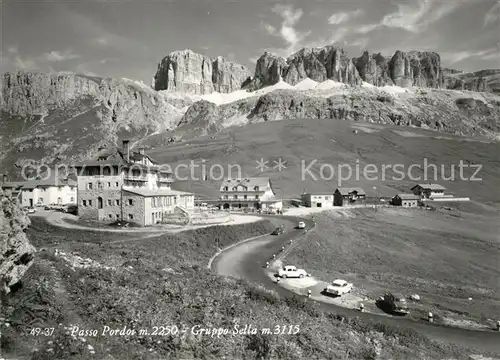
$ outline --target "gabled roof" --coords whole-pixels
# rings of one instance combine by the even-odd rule
[[[76,165],[77,167],[90,166],[123,166],[123,167],[135,165],[136,166],[142,165],[134,162],[141,161],[145,158],[149,159],[153,165],[158,165],[158,162],[152,158],[148,155],[137,152],[130,150],[130,159],[131,161],[127,163],[125,155],[121,149],[118,148],[114,149],[107,149],[102,151],[98,153],[94,159],[86,161],[81,162]]]
[[[438,184],[430,183],[426,183],[428,184],[418,184],[414,186],[411,190],[416,189],[414,188],[420,187],[426,190],[445,190],[446,188]]]
[[[255,177],[251,178],[231,179],[225,179],[221,185],[220,190],[222,191],[226,186],[230,189],[235,186],[242,185],[251,190],[256,186],[260,187],[259,188],[259,192],[264,192],[270,183],[270,179],[267,177]]]
[[[419,200],[420,198],[420,196],[412,194],[405,194],[401,193],[401,194],[394,195],[404,200]]]
[[[365,191],[361,188],[357,187],[341,187],[336,190],[339,191],[341,195],[348,195],[354,192],[357,192],[357,195],[366,195]]]
[[[169,189],[161,189],[161,188],[153,190],[151,189],[147,189],[138,188],[134,189],[124,189],[125,192],[129,192],[133,194],[139,195],[144,197],[165,196],[186,195],[194,195],[194,194],[186,192]]]

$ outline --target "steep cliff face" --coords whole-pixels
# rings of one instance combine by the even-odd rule
[[[437,53],[412,51],[407,53],[399,51],[397,51],[388,63],[389,71],[390,76],[395,85],[403,87],[409,87],[414,86],[421,87],[438,88],[442,86],[442,79],[440,57]]]
[[[394,84],[389,74],[389,68],[387,59],[379,53],[380,54],[369,54],[369,52],[365,51],[362,56],[353,59],[353,62],[357,69],[359,73],[362,80],[373,85],[378,86],[392,85]]]
[[[343,50],[332,46],[325,46],[327,47],[313,49],[305,48],[294,54],[285,60],[268,53],[264,54],[258,59],[253,80],[252,87],[257,88],[274,84],[281,79],[287,83],[294,85],[307,78],[311,79],[318,82],[322,82],[329,79],[352,85],[356,85],[360,84],[362,80],[357,70],[352,61]]]
[[[50,165],[88,157],[94,154],[98,146],[105,144],[118,143],[120,137],[128,137],[132,140],[141,138],[155,132],[172,129],[182,116],[183,111],[169,102],[167,98],[143,84],[124,79],[106,79],[70,74],[49,74],[33,72],[5,73],[3,77],[0,139],[6,144],[0,148],[0,160],[7,169],[43,162]],[[190,105],[184,101],[182,106]]]
[[[500,93],[500,69],[490,69],[467,73],[459,70],[451,69],[443,69],[443,86],[448,89],[465,90],[471,91]]]
[[[33,263],[36,250],[29,242],[24,232],[29,225],[30,221],[26,214],[21,211],[15,201],[9,197],[0,189],[0,290],[5,293],[9,293],[12,287],[18,283],[26,271]]]
[[[497,96],[490,94],[483,94],[481,100],[451,91],[436,89],[431,89],[424,91],[407,92],[402,95],[392,95],[378,88],[347,87],[329,95],[328,91],[316,90],[305,92],[293,90],[276,90],[258,97],[250,98],[233,103],[218,106],[205,102],[196,103],[186,112],[181,124],[191,124],[189,128],[184,125],[184,130],[194,131],[199,124],[203,126],[210,124],[211,132],[230,126],[241,126],[251,123],[295,119],[337,119],[351,121],[362,121],[403,126],[413,126],[432,129],[452,134],[473,135],[481,135],[493,139],[500,139],[500,102]],[[195,134],[201,134],[200,130],[196,130]]]
[[[154,88],[157,90],[167,90],[181,92],[191,94],[209,94],[215,91],[223,93],[233,92],[240,89],[250,76],[250,71],[242,65],[227,60],[221,57],[218,57],[212,60],[207,56],[195,53],[192,50],[174,51],[164,58],[160,63],[154,78]]]

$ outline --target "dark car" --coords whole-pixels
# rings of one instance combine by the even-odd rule
[[[284,233],[284,231],[283,227],[279,227],[275,229],[272,233],[272,235],[280,235]]]
[[[409,310],[407,302],[404,296],[400,294],[387,293],[377,301],[377,305],[383,310],[387,312],[401,315],[405,315],[409,313]]]

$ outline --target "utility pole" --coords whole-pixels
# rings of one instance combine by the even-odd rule
[[[377,209],[379,202],[378,190],[376,186],[373,186],[373,190],[375,191],[376,197],[376,202],[375,207],[374,209],[376,213],[377,211]]]

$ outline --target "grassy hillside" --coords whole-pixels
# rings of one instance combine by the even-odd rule
[[[337,278],[345,279],[353,282],[357,292],[374,300],[389,290],[407,295],[419,294],[423,301],[417,307],[413,306],[411,317],[425,317],[429,310],[441,321],[466,320],[492,327],[500,310],[500,298],[497,290],[500,271],[498,264],[499,233],[500,227],[497,223],[498,212],[482,212],[481,216],[470,212],[477,210],[452,205],[455,211],[438,208],[435,212],[417,209],[385,208],[376,211],[369,209],[359,209],[343,211],[347,216],[341,216],[336,212],[314,215],[318,226],[287,258],[287,262],[304,267],[319,279],[330,282]]]
[[[242,176],[270,176],[279,195],[285,197],[297,197],[303,190],[332,192],[339,186],[362,186],[370,196],[375,196],[374,185],[380,196],[392,196],[399,192],[406,192],[417,182],[438,182],[458,196],[467,196],[484,204],[497,205],[500,201],[500,193],[496,190],[500,176],[500,143],[490,143],[479,138],[467,138],[414,128],[330,120],[291,120],[248,125],[244,127],[231,129],[216,135],[201,137],[178,143],[169,144],[160,136],[150,138],[146,143],[151,147],[147,152],[164,164],[168,164],[175,170],[175,164],[188,164],[192,162],[198,166],[193,173],[198,179],[202,179],[201,165],[205,164],[209,181],[185,180],[175,186],[209,196],[217,196],[221,175],[219,164],[224,170],[224,176],[231,175],[228,166],[233,165],[233,177],[237,172],[238,167],[242,169]],[[460,181],[459,167],[461,159],[465,165],[482,164],[481,171],[476,176],[480,181]],[[422,169],[414,168],[411,173],[415,181],[407,177],[401,181],[399,174],[387,168],[383,179],[382,165],[389,165],[401,164],[406,173],[411,165],[418,164]],[[348,170],[342,172],[344,180],[340,181],[338,172],[332,177],[328,168],[324,168],[324,178],[319,177],[322,163],[331,166],[337,171],[337,166],[343,164],[351,166],[353,175],[347,180]],[[262,158],[272,167],[263,173],[256,169],[257,161]],[[305,168],[314,160],[318,160],[311,169],[317,180],[313,179],[307,172],[302,172],[302,160]],[[279,158],[286,162],[286,168],[281,172],[271,169]],[[424,158],[430,164],[436,164],[437,170],[429,168],[426,181],[424,181]],[[363,168],[370,163],[376,165],[379,172],[363,174]],[[464,178],[471,178],[476,170],[467,167],[464,171]],[[443,169],[445,178],[451,178],[451,165],[454,165],[455,181],[442,180]],[[189,171],[178,167],[178,179],[189,175]],[[360,176],[356,177],[356,162],[359,161]],[[214,176],[209,176],[212,167]]]
[[[99,234],[83,231],[74,231],[71,238],[61,239],[57,247],[67,253],[77,253],[113,268],[107,269],[93,267],[72,269],[62,257],[53,255],[50,251],[42,251],[24,280],[22,288],[3,300],[5,305],[3,313],[12,326],[2,328],[2,352],[4,356],[14,356],[18,359],[87,359],[91,356],[102,359],[298,359],[373,359],[378,358],[409,359],[448,358],[465,359],[470,352],[458,347],[442,346],[412,332],[323,314],[315,305],[295,297],[280,299],[274,294],[256,286],[229,279],[220,278],[207,272],[205,268],[208,260],[215,250],[213,240],[216,236],[224,246],[245,237],[267,232],[274,226],[264,222],[232,227],[223,226],[133,242],[129,241],[109,243],[110,235],[115,242],[117,234],[101,236],[101,245],[97,244]],[[280,336],[256,334],[217,337],[190,335],[168,336],[94,336],[71,334],[66,327],[77,326],[82,330],[101,329],[106,325],[115,328],[153,329],[154,326],[194,326],[233,328],[234,324],[273,328],[277,325],[297,325],[301,329],[297,334]],[[35,219],[29,235],[33,242],[40,245],[46,241],[48,234],[58,237],[60,230]],[[55,328],[52,337],[28,335],[32,327]]]

